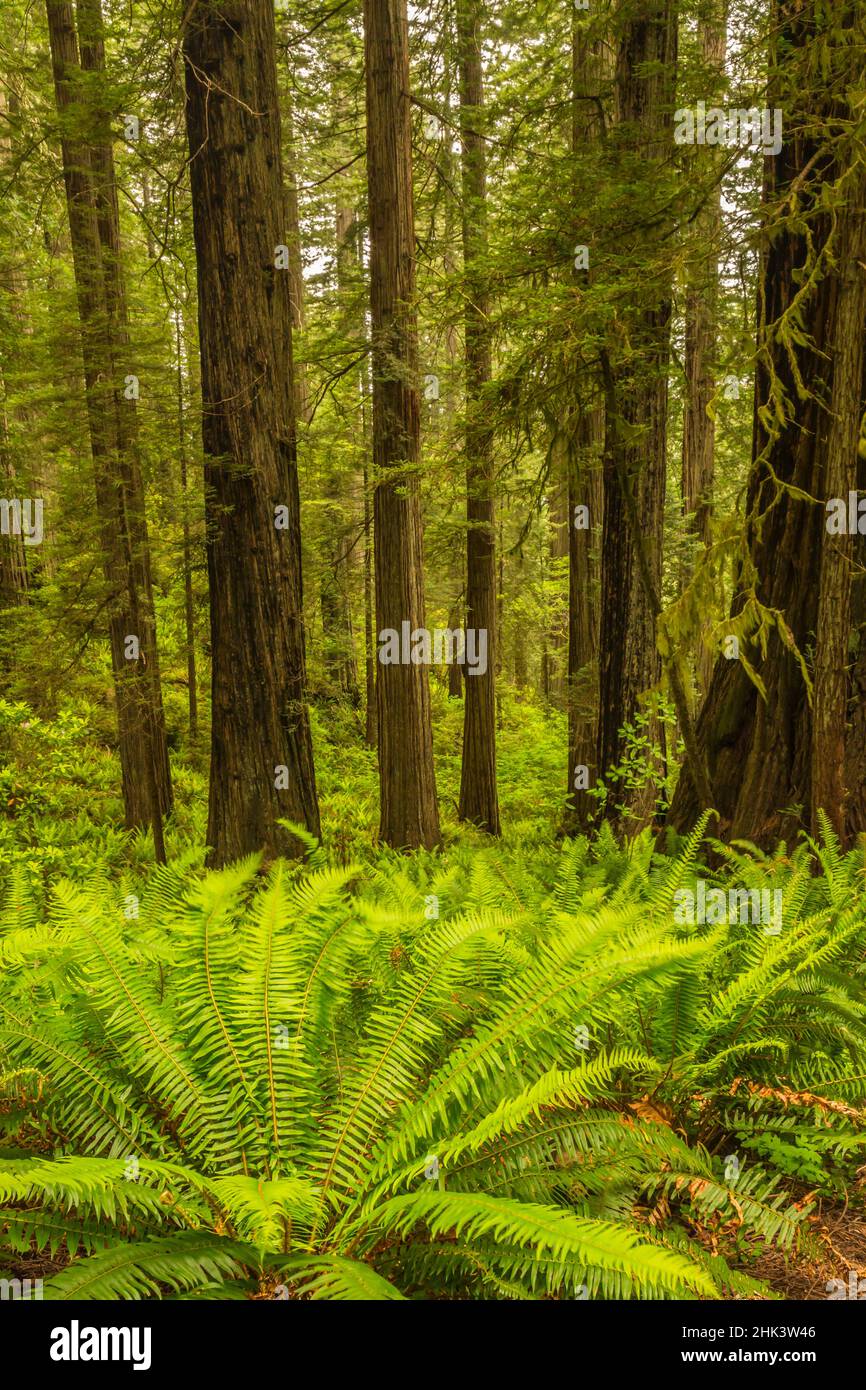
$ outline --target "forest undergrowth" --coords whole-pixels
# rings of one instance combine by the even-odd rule
[[[0,822],[2,1147],[0,1151],[0,1260],[7,1275],[43,1277],[45,1298],[829,1298],[862,1276],[866,1002],[865,846],[841,855],[832,831],[771,854],[715,841],[706,816],[686,838],[647,831],[620,845],[608,827],[592,838],[558,834],[558,718],[531,700],[506,699],[500,733],[501,842],[456,824],[461,704],[433,686],[444,846],[406,856],[375,845],[376,767],[352,709],[336,702],[313,719],[324,837],[299,864],[251,857],[219,872],[205,872],[206,767],[197,747],[175,752],[176,813],[166,827],[167,865],[155,865],[150,836],[118,831],[117,769],[96,705],[78,701],[45,722],[22,705],[0,706],[5,768]],[[727,908],[732,891],[780,903],[780,916],[747,922]],[[726,912],[688,913],[682,905],[723,901]]]

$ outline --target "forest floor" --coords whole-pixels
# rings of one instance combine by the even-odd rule
[[[843,1272],[866,1282],[866,1216],[847,1207],[822,1203],[809,1219],[810,1231],[815,1245],[811,1254],[802,1251],[793,1261],[789,1252],[770,1248],[764,1250],[754,1262],[740,1266],[744,1273],[761,1280],[783,1301],[826,1301]],[[68,1264],[66,1252],[61,1248],[52,1257],[45,1251],[22,1255],[15,1265],[9,1264],[8,1275],[25,1279],[49,1279]],[[842,1296],[850,1296],[847,1288]]]
[[[767,1248],[748,1269],[750,1276],[763,1280],[785,1300],[820,1301],[828,1299],[833,1288],[832,1282],[851,1272],[859,1279],[866,1281],[866,1214],[850,1207],[822,1202],[809,1218],[810,1230],[815,1242],[814,1256],[810,1258],[805,1252],[793,1261],[787,1251]]]

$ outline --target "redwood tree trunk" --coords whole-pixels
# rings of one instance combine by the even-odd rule
[[[646,573],[656,594],[660,593],[666,472],[667,371],[670,341],[671,289],[664,232],[671,230],[665,215],[665,161],[670,158],[677,47],[675,0],[655,0],[639,8],[623,2],[615,84],[616,126],[608,137],[620,175],[629,180],[632,192],[627,201],[622,234],[614,251],[629,263],[635,239],[650,250],[653,264],[645,283],[628,290],[638,301],[621,308],[625,338],[617,361],[609,368],[606,393],[598,763],[602,775],[620,763],[626,750],[622,727],[635,721],[641,698],[660,677],[660,660],[656,642],[656,619],[637,549],[643,546]],[[605,815],[630,832],[647,825],[653,814],[654,787],[650,784],[633,791],[615,789],[605,807]],[[650,723],[648,735],[657,739],[658,729]],[[637,530],[630,522],[630,512],[640,520]]]
[[[579,407],[569,413],[567,444],[569,590],[568,601],[568,667],[567,684],[568,738],[568,771],[566,809],[563,825],[567,833],[588,829],[598,810],[598,802],[589,794],[597,779],[597,733],[599,713],[599,673],[600,545],[604,500],[603,478],[601,469],[604,434],[604,414],[598,381],[584,364],[578,364]],[[580,11],[574,11],[572,34],[572,154],[575,160],[590,142],[597,142],[601,135],[600,113],[593,97],[604,88],[607,65],[604,46],[597,40],[591,43],[582,29]],[[575,181],[575,206],[580,206],[582,189],[579,171]]]
[[[353,571],[352,559],[356,521],[353,492],[354,473],[330,460],[326,465],[323,502],[324,553],[320,581],[320,598],[324,644],[324,666],[334,688],[356,705],[360,703],[351,602]],[[354,209],[341,203],[338,188],[335,230],[338,291],[342,302],[349,298],[351,287],[351,273],[357,263],[357,229]],[[357,376],[359,408],[362,404],[364,364],[362,360]],[[352,323],[349,333],[360,341],[357,323]],[[359,452],[363,461],[366,445],[362,437]]]
[[[157,858],[163,858],[161,816],[171,808],[171,783],[161,698],[144,494],[139,463],[135,403],[124,396],[124,378],[135,374],[130,364],[121,263],[116,184],[105,110],[95,87],[82,82],[82,66],[97,74],[103,70],[101,14],[96,0],[85,0],[78,6],[81,25],[81,62],[72,5],[45,0],[57,106],[66,123],[61,146],[79,314],[101,546],[108,596],[109,630],[118,717],[119,749],[127,826],[152,825]]]
[[[400,633],[405,621],[413,632],[424,625],[424,607],[419,479],[420,443],[417,326],[415,302],[414,209],[412,184],[408,36],[405,0],[364,0],[373,382],[373,461],[376,478],[374,501],[376,610],[378,630]],[[428,672],[422,664],[378,664],[377,691],[381,840],[403,849],[436,845],[440,837],[432,748]]]
[[[686,397],[683,421],[681,487],[684,516],[699,546],[709,546],[714,478],[715,426],[710,410],[716,388],[716,369],[718,302],[718,257],[722,223],[720,162],[717,151],[697,147],[692,156],[697,178],[716,178],[694,220],[694,245],[706,251],[696,268],[686,268],[685,324],[685,385]],[[724,77],[726,46],[726,0],[714,0],[708,13],[698,18],[698,39],[702,58],[717,90]],[[712,671],[713,659],[711,649],[699,638],[696,663],[697,681],[701,697],[707,692]]]
[[[284,817],[319,834],[319,818],[305,687],[299,490],[296,466],[290,275],[276,266],[275,250],[285,243],[273,4],[268,0],[197,1],[188,8],[184,37],[188,135],[198,287],[212,660],[212,737],[208,832],[211,860],[216,866],[257,849],[275,855],[300,853],[301,842],[277,822]]]
[[[491,834],[500,834],[496,770],[496,707],[495,692],[496,604],[495,509],[493,490],[492,430],[483,392],[491,377],[491,351],[485,258],[487,249],[486,150],[482,127],[484,102],[481,45],[482,0],[457,0],[456,14],[459,52],[463,211],[463,247],[467,292],[465,320],[467,541],[466,627],[487,632],[487,665],[483,675],[467,671],[464,683],[464,724],[459,819],[472,822]]]
[[[21,403],[12,409],[10,422],[7,402],[8,389],[4,371],[0,366],[0,394],[3,402],[0,420],[0,487],[7,498],[20,497],[22,490],[17,466],[21,451],[15,448],[15,437],[29,434],[28,410]],[[0,608],[27,604],[29,583],[26,547],[23,535],[10,534],[0,537]],[[28,325],[23,303],[23,283],[18,265],[11,259],[0,266],[0,287],[6,296],[13,318],[22,334],[28,336]],[[8,101],[5,88],[0,84],[0,160],[5,178],[7,164],[12,153],[12,141],[8,130],[7,119],[13,103]]]
[[[849,694],[848,664],[851,639],[855,535],[831,535],[825,527],[821,539],[820,579],[814,665],[813,728],[811,756],[811,827],[814,835],[821,831],[817,812],[824,809],[838,836],[845,842],[856,826],[849,824],[849,795],[859,789],[846,783],[846,723]],[[838,290],[831,350],[833,369],[826,445],[825,496],[844,499],[857,490],[857,456],[863,404],[864,336],[866,329],[866,178],[861,167],[850,183],[847,205],[840,216],[837,261]]]
[[[747,497],[748,561],[733,601],[732,622],[740,618],[750,597],[783,615],[784,630],[772,629],[764,656],[758,647],[748,652],[764,685],[764,699],[739,662],[719,658],[698,725],[723,833],[771,848],[782,838],[791,842],[822,806],[842,833],[863,829],[862,751],[855,747],[864,730],[857,706],[845,707],[861,688],[861,662],[847,670],[851,622],[849,563],[852,538],[828,533],[823,500],[844,496],[853,476],[857,435],[863,410],[864,200],[862,171],[851,167],[851,150],[839,132],[853,114],[841,94],[854,89],[859,60],[853,38],[855,10],[848,6],[829,21],[817,5],[781,0],[776,7],[774,67],[768,103],[785,111],[781,154],[765,160],[764,207],[770,224],[796,185],[797,219],[785,217],[764,239],[761,268],[752,470]],[[689,773],[683,770],[671,810],[671,821],[683,829],[692,823],[699,809]],[[797,300],[796,322],[807,323],[809,336],[786,345],[778,325],[790,321]],[[808,664],[813,649],[814,714],[805,677],[791,644]],[[835,184],[835,219],[827,212],[827,189]],[[821,256],[821,274],[812,274],[815,256]]]

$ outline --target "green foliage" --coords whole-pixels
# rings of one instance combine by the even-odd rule
[[[796,1247],[808,1207],[790,1187],[830,1190],[861,1156],[864,1046],[862,851],[844,857],[829,838],[817,852],[804,844],[790,860],[732,847],[717,882],[782,887],[785,925],[778,937],[749,926],[685,927],[675,922],[674,893],[695,880],[702,825],[670,860],[656,854],[647,835],[622,848],[606,835],[540,855],[518,836],[504,848],[459,843],[441,855],[383,855],[368,865],[332,863],[317,849],[306,867],[275,864],[263,878],[254,859],[210,875],[183,861],[148,873],[135,918],[125,915],[117,882],[55,883],[47,915],[37,909],[22,869],[8,880],[1,938],[6,979],[0,1021],[7,1134],[15,1145],[0,1158],[0,1215],[7,1262],[22,1250],[60,1251],[67,1265],[46,1282],[46,1297],[517,1298],[723,1296],[758,1288],[737,1266],[746,1241]]]

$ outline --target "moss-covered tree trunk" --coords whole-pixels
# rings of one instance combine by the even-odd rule
[[[763,204],[766,227],[761,260],[752,470],[747,495],[748,549],[731,612],[732,630],[747,632],[758,601],[771,625],[764,655],[754,641],[744,648],[762,683],[761,694],[739,660],[718,659],[697,731],[705,753],[722,833],[769,847],[814,824],[820,806],[842,834],[863,828],[862,720],[857,704],[860,662],[848,666],[852,635],[851,580],[852,536],[829,531],[824,503],[854,487],[857,442],[864,405],[863,366],[864,288],[862,147],[846,99],[859,65],[854,8],[847,6],[830,21],[818,5],[781,0],[776,7],[770,105],[784,110],[784,138],[780,155],[765,159]],[[671,810],[673,824],[688,827],[700,810],[689,773],[684,769]]]

